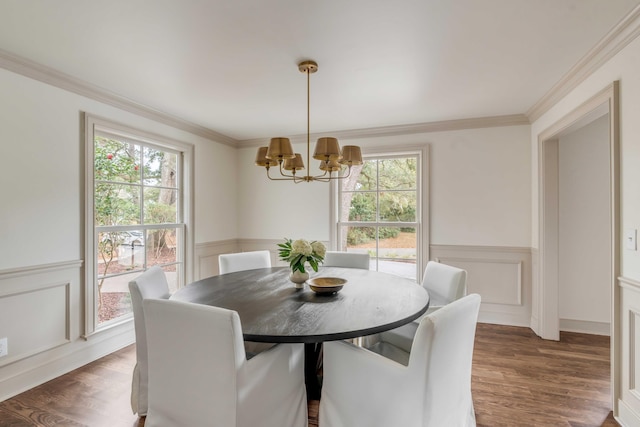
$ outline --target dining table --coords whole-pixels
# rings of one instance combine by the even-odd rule
[[[286,267],[273,267],[239,271],[205,278],[186,285],[171,295],[171,299],[220,307],[236,311],[239,315],[245,341],[272,343],[305,343],[305,371],[308,399],[319,399],[320,386],[315,373],[322,342],[356,338],[383,332],[403,325],[423,315],[429,307],[429,293],[413,280],[388,273],[354,268],[320,267],[318,272],[312,272],[312,279],[325,278],[338,278],[345,283],[339,291],[332,293],[315,293],[308,282],[298,289],[289,278],[290,269]]]

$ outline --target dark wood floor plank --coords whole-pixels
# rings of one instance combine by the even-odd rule
[[[609,358],[610,353],[608,337],[569,333],[562,333],[560,342],[542,340],[528,328],[483,324],[478,324],[475,344],[472,379],[472,388],[478,427],[618,427],[611,413]],[[128,347],[61,377],[0,403],[0,427],[24,427],[35,426],[144,427],[144,421],[131,413],[129,402],[131,376],[135,362],[135,346]],[[309,427],[318,427],[318,401],[309,401]]]

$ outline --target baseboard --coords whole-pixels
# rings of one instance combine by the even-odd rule
[[[41,354],[20,362],[15,362],[12,374],[0,379],[0,401],[3,401],[81,367],[134,343],[136,338],[130,322],[105,333],[100,337],[95,336],[89,341],[80,339],[58,349],[57,353],[54,357],[51,351],[46,354]]]
[[[509,326],[514,326],[530,328],[530,324],[528,319],[524,316],[518,314],[497,312],[485,311],[480,311],[478,318],[478,322],[482,323],[495,324]]]
[[[567,319],[560,319],[559,323],[560,331],[590,334],[608,336],[610,336],[611,327],[610,323],[604,322],[598,322]]]
[[[617,422],[623,427],[632,427],[640,425],[640,415],[636,412],[628,405],[622,400],[618,400],[618,412],[617,416],[614,416]]]

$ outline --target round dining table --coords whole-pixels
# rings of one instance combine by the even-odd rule
[[[172,295],[171,299],[215,306],[237,311],[241,321],[244,339],[248,341],[279,343],[318,343],[326,341],[348,339],[374,334],[395,328],[410,322],[423,314],[429,306],[429,295],[425,289],[412,280],[391,274],[354,268],[321,267],[317,273],[312,271],[312,279],[320,277],[334,277],[347,280],[340,292],[329,294],[317,294],[306,284],[299,290],[289,279],[289,269],[285,267],[276,267],[241,271],[207,278],[192,283],[180,289]]]
[[[337,293],[325,294],[315,293],[308,284],[298,289],[289,279],[289,267],[275,267],[234,272],[202,279],[187,285],[174,293],[170,299],[220,307],[236,311],[239,315],[245,341],[276,343],[305,343],[305,378],[308,399],[320,399],[320,383],[316,374],[318,363],[321,358],[321,342],[356,338],[378,333],[398,327],[410,322],[425,313],[429,306],[429,293],[413,280],[390,274],[365,269],[330,267],[320,267],[319,272],[311,272],[312,278],[339,278],[347,281]]]

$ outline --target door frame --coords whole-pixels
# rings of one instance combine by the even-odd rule
[[[615,81],[539,134],[537,148],[538,158],[538,248],[537,279],[533,283],[532,329],[543,339],[559,340],[559,313],[558,298],[559,294],[558,271],[558,198],[557,189],[558,175],[557,152],[559,135],[575,126],[577,128],[590,119],[594,119],[608,113],[609,118],[610,207],[611,255],[611,275],[610,279],[611,301],[610,335],[611,339],[611,379],[614,414],[617,414],[618,384],[620,365],[618,361],[620,342],[620,307],[617,280],[620,274],[620,252],[621,248],[620,217],[620,174],[619,81]]]

